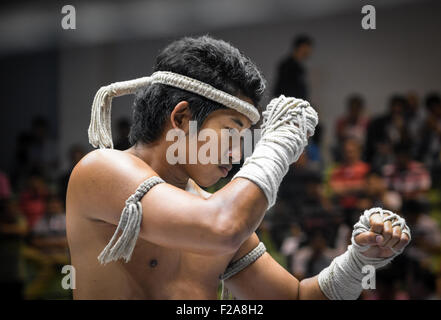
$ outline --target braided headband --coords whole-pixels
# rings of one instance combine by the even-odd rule
[[[144,77],[132,80],[114,83],[100,88],[96,94],[92,105],[91,120],[88,131],[89,141],[94,147],[105,148],[113,148],[113,144],[111,130],[111,104],[112,98],[135,93],[139,89],[148,85],[158,83],[167,85],[195,93],[213,101],[217,102],[227,107],[235,110],[247,116],[253,124],[257,123],[260,117],[259,113],[253,105],[223,91],[217,89],[210,85],[195,79],[182,75],[166,71],[158,71],[153,73],[150,77]]]

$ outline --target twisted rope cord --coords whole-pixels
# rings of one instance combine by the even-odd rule
[[[246,178],[257,184],[263,191],[268,200],[268,208],[275,204],[278,188],[283,178],[287,172],[290,164],[298,160],[304,149],[307,144],[308,135],[313,135],[318,121],[318,116],[315,110],[310,106],[308,102],[300,99],[286,97],[282,95],[278,98],[273,99],[262,114],[263,118],[261,138],[257,144],[252,155],[245,160],[241,169],[232,179],[240,177]]]
[[[229,296],[225,294],[224,287],[224,281],[230,278],[244,269],[254,262],[259,258],[266,252],[266,248],[263,242],[260,242],[256,247],[247,254],[238,260],[234,262],[230,263],[225,271],[220,277],[222,285],[221,298],[223,300]]]
[[[141,183],[135,192],[126,201],[117,227],[110,241],[102,251],[98,257],[101,264],[105,264],[109,262],[124,258],[127,263],[130,259],[139,235],[142,218],[142,210],[141,199],[151,188],[160,183],[164,183],[164,180],[157,176],[153,176]],[[119,233],[121,234],[117,240],[117,238]]]
[[[114,83],[100,88],[94,98],[91,111],[91,121],[88,130],[89,141],[94,147],[105,148],[113,148],[113,144],[111,130],[111,106],[112,98],[134,93],[140,88],[156,83],[164,84],[198,94],[227,107],[235,110],[247,116],[253,124],[257,123],[260,117],[259,113],[253,105],[223,91],[217,89],[210,85],[195,79],[182,75],[166,71],[157,71],[149,77],[143,77],[138,79]]]
[[[182,75],[166,71],[159,71],[152,74],[152,83],[160,83],[168,85],[188,91],[198,94],[206,98],[219,103],[225,106],[235,110],[243,114],[249,118],[253,124],[257,123],[260,117],[259,113],[255,107],[251,104],[225,92],[221,90],[217,89],[210,85],[195,79]]]

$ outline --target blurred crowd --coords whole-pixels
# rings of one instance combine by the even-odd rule
[[[329,151],[332,160],[324,161],[322,139],[324,128],[320,122],[302,157],[292,165],[279,190],[278,201],[272,211],[266,218],[259,231],[273,250],[273,255],[294,275],[299,279],[316,275],[336,257],[344,252],[349,244],[353,227],[365,209],[380,207],[390,210],[404,217],[412,231],[412,240],[404,252],[390,264],[376,273],[376,290],[365,290],[360,299],[441,299],[441,182],[441,99],[438,92],[430,92],[421,98],[416,92],[411,91],[392,95],[385,103],[386,108],[381,114],[370,115],[368,110],[379,110],[378,106],[370,106],[368,98],[355,92],[347,97],[344,113],[337,118],[333,132],[328,132],[334,142]],[[295,36],[289,55],[279,63],[274,96],[286,92],[310,101],[305,63],[313,51],[314,43],[308,35]]]
[[[439,93],[430,93],[423,97],[411,92],[391,96],[383,114],[368,116],[369,101],[359,93],[347,97],[346,110],[335,123],[334,137],[335,143],[329,151],[322,146],[323,126],[319,125],[307,148],[297,162],[292,165],[279,190],[277,203],[266,216],[258,230],[258,234],[274,258],[299,279],[313,276],[329,265],[333,258],[344,252],[350,242],[352,227],[366,208],[381,207],[396,212],[405,218],[412,231],[412,240],[407,249],[388,266],[376,273],[376,290],[365,290],[360,299],[441,299],[441,157],[441,99]],[[33,120],[28,130],[19,134],[15,146],[13,164],[9,170],[0,173],[0,294],[3,298],[40,299],[71,299],[71,291],[62,289],[62,266],[70,264],[66,237],[65,206],[68,181],[72,169],[88,151],[85,146],[77,144],[71,146],[68,153],[68,168],[62,168],[56,140],[52,137],[48,120],[38,115]],[[312,40],[302,35],[293,42],[293,54],[280,63],[274,94],[283,93],[308,100],[308,87],[305,81],[305,69],[301,62],[311,54]],[[120,119],[116,127],[118,132],[115,141],[115,149],[123,150],[129,148],[128,135],[131,123],[126,119]],[[214,191],[227,182],[225,178],[208,191]],[[323,155],[327,151],[332,155],[332,161],[326,161]]]
[[[349,244],[353,227],[365,209],[378,206],[404,216],[412,232],[412,241],[402,255],[398,256],[393,263],[376,273],[376,290],[364,290],[361,299],[441,299],[441,188],[439,183],[441,159],[441,97],[435,93],[428,94],[421,103],[415,92],[404,95],[395,95],[390,98],[385,113],[370,118],[365,114],[366,101],[360,94],[348,96],[346,112],[335,123],[335,143],[332,147],[332,164],[325,164],[320,153],[320,137],[313,139],[299,160],[292,165],[279,190],[278,202],[259,229],[280,257],[285,267],[299,279],[316,275],[331,262],[333,258],[343,253]]]
[[[61,282],[65,274],[61,273],[63,265],[69,265],[70,261],[66,236],[65,204],[68,182],[72,169],[88,151],[84,146],[77,144],[70,146],[68,153],[68,167],[63,169],[59,155],[56,141],[50,134],[51,130],[48,120],[41,116],[36,116],[32,121],[28,130],[19,134],[15,146],[13,164],[8,172],[0,172],[0,277],[1,297],[9,299],[70,299],[72,295],[71,290],[62,289]],[[127,119],[120,119],[117,124],[118,132],[115,147],[121,150],[129,148],[128,135],[130,124]]]

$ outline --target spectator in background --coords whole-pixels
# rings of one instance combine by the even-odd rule
[[[349,97],[347,103],[347,107],[346,112],[343,116],[338,119],[335,126],[336,130],[337,145],[335,151],[335,156],[334,154],[335,161],[340,162],[341,160],[342,147],[341,143],[348,139],[354,139],[358,141],[362,145],[364,144],[369,120],[364,114],[364,109],[365,105],[364,100],[360,95],[354,94]]]
[[[290,167],[281,184],[279,188],[278,197],[279,201],[285,201],[293,204],[293,202],[299,204],[303,202],[307,197],[307,191],[305,187],[309,183],[317,181],[321,181],[321,173],[314,168],[311,164],[307,152],[303,152],[297,161],[293,163]]]
[[[274,89],[274,96],[278,96],[282,94],[286,96],[290,96],[307,100],[309,99],[309,92],[306,80],[306,71],[303,63],[311,56],[313,41],[308,35],[299,35],[294,39],[290,54],[279,63],[277,73],[276,85]]]
[[[11,194],[11,188],[10,183],[8,177],[4,173],[0,171],[0,200],[6,199],[10,198]]]
[[[306,236],[300,227],[297,223],[292,223],[289,229],[290,233],[284,238],[280,250],[282,255],[284,255],[287,259],[287,267],[290,272],[292,271],[292,263],[293,259],[297,252],[299,248],[301,243],[305,241]]]
[[[22,132],[17,135],[16,141],[15,154],[12,167],[11,176],[11,184],[13,189],[17,192],[22,190],[25,186],[26,181],[29,175],[32,170],[32,165],[30,157],[30,150],[32,142],[32,137],[30,133],[26,132]]]
[[[279,188],[278,196],[278,200],[274,207],[271,218],[272,222],[271,234],[278,248],[282,245],[283,240],[286,235],[290,233],[289,226],[295,223],[300,223],[307,202],[312,202],[312,205],[320,206],[321,198],[317,204],[315,198],[311,201],[309,201],[310,195],[309,191],[313,189],[312,185],[320,184],[322,179],[320,173],[311,167],[307,153],[305,151],[299,158],[297,162],[293,163],[290,167]]]
[[[387,266],[382,269],[378,270],[375,277],[375,290],[363,290],[361,297],[364,300],[405,300],[409,299],[409,293],[404,290],[400,289],[400,282],[402,279],[402,275],[397,273],[397,269],[393,266]]]
[[[416,200],[409,200],[404,202],[402,213],[412,231],[412,241],[406,250],[406,255],[417,261],[421,261],[426,265],[430,264],[430,259],[433,254],[440,254],[441,250],[441,227],[436,220],[433,219],[428,213],[428,206],[426,203]]]
[[[395,162],[384,166],[383,171],[383,175],[386,179],[389,189],[396,191],[406,200],[411,199],[424,199],[427,192],[431,185],[431,180],[429,172],[426,169],[421,163],[412,160],[411,153],[411,145],[407,143],[402,143],[395,146],[394,150],[395,158]]]
[[[306,154],[307,153],[309,160],[310,166],[316,170],[319,171],[323,170],[324,166],[324,162],[322,156],[321,149],[320,151],[321,147],[322,136],[324,129],[322,125],[318,124],[315,129],[314,137],[313,135],[309,140],[309,142],[305,149]]]
[[[60,273],[61,266],[69,264],[68,245],[66,235],[66,220],[64,206],[62,199],[56,194],[50,194],[47,200],[47,209],[44,214],[31,229],[30,239],[31,247],[27,248],[26,254],[28,259],[33,261],[36,266],[36,274],[25,290],[28,299],[35,299],[70,298],[70,292],[61,288],[60,283],[62,276]]]
[[[420,138],[418,146],[417,159],[425,164],[430,169],[435,182],[439,184],[436,186],[440,186],[438,179],[441,175],[440,155],[441,147],[441,98],[439,94],[434,93],[427,95],[425,103],[427,110],[427,116],[420,130]]]
[[[25,217],[26,217],[28,226],[32,229],[38,221],[44,214],[46,210],[46,204],[47,198],[49,194],[49,189],[42,175],[37,172],[32,172],[27,181],[26,187],[19,195],[19,201],[20,207]]]
[[[360,212],[363,212],[366,208],[379,207],[396,212],[400,212],[402,205],[402,199],[399,193],[395,191],[387,189],[387,184],[385,180],[379,173],[373,171],[367,174],[366,181],[366,186],[364,190],[360,196],[358,203],[358,208]]]
[[[23,299],[24,275],[24,261],[22,253],[24,245],[24,240],[27,233],[27,227],[25,218],[22,215],[16,199],[0,199],[0,289],[0,299]]]
[[[55,194],[51,194],[48,198],[47,203],[47,209],[45,213],[34,225],[31,230],[32,245],[38,248],[43,252],[48,254],[61,253],[66,253],[68,248],[66,236],[66,217],[63,202],[59,196]]]
[[[32,168],[35,168],[41,172],[45,178],[51,181],[55,181],[59,163],[58,162],[57,145],[55,140],[51,138],[48,120],[42,116],[36,116],[32,121],[31,133],[32,141],[29,152],[30,160]]]
[[[65,203],[66,199],[67,188],[70,176],[73,169],[76,165],[83,157],[86,153],[86,151],[83,146],[82,146],[78,144],[74,144],[76,145],[72,145],[69,149],[68,156],[70,161],[69,168],[59,176],[59,190],[60,196],[64,203]]]
[[[118,129],[117,133],[116,142],[114,146],[114,149],[119,150],[125,150],[129,148],[130,148],[130,143],[128,137],[130,130],[130,122],[127,118],[122,118],[118,120],[117,129]]]
[[[411,139],[417,147],[417,143],[420,139],[419,135],[421,127],[424,121],[424,117],[423,112],[420,107],[419,98],[416,92],[410,91],[406,96],[406,108],[405,113],[406,121],[409,133]],[[417,150],[415,149],[413,152],[415,155]]]
[[[302,99],[309,101],[310,97],[307,81],[307,73],[304,64],[312,54],[313,44],[312,38],[307,35],[297,35],[294,40],[291,47],[291,51],[288,56],[283,59],[278,65],[275,85],[273,95],[277,97],[281,94]],[[321,136],[324,128],[320,122],[316,127],[314,136],[310,140],[308,145],[306,148],[310,161],[314,162],[317,167],[321,167],[323,164],[320,150]]]
[[[307,237],[308,241],[306,245],[297,250],[296,254],[292,256],[292,263],[291,261],[292,268],[291,272],[299,281],[305,278],[312,277],[320,273],[320,271],[327,267],[331,262],[335,256],[334,250],[329,247],[325,235],[325,231],[320,229],[316,229]]]
[[[383,166],[393,160],[393,154],[392,150],[394,145],[410,139],[410,134],[408,133],[405,114],[406,106],[406,98],[396,95],[390,99],[388,112],[372,120],[368,126],[365,150],[365,157],[364,157],[374,170],[379,170]]]
[[[366,177],[370,169],[369,165],[361,160],[361,147],[359,142],[354,139],[347,139],[343,144],[343,162],[335,167],[331,169],[329,183],[335,200],[343,210],[345,212],[346,220],[349,225],[352,225],[356,218],[358,219],[359,212],[358,207],[358,202],[361,194],[365,191],[366,183]],[[357,217],[353,217],[356,212]]]

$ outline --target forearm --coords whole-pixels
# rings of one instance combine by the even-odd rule
[[[318,281],[318,276],[313,276],[315,277],[303,279],[299,284],[299,287],[298,292],[299,290],[298,299],[301,300],[328,300],[328,299],[323,293],[320,288]]]

